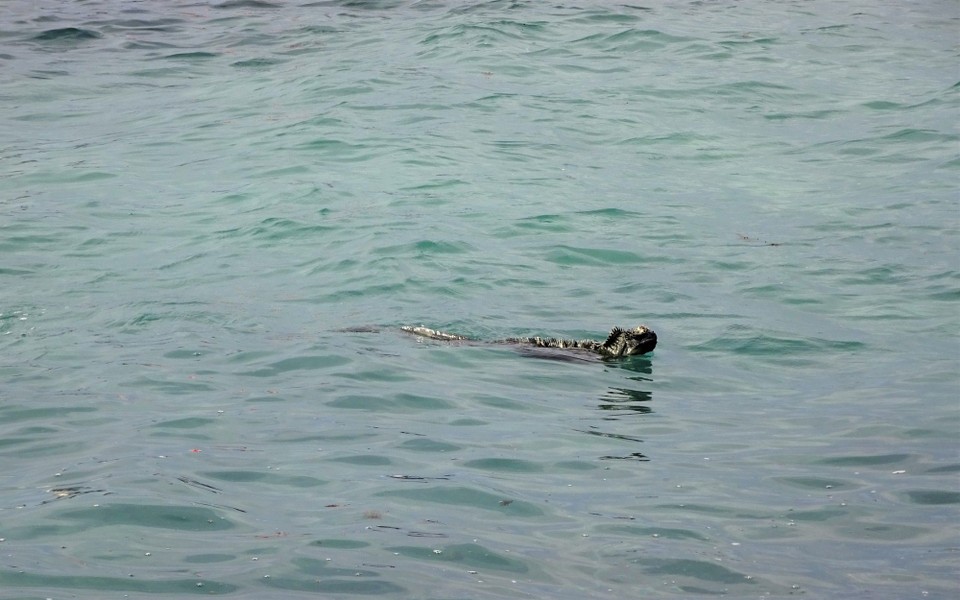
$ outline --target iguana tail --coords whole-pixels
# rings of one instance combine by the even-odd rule
[[[402,326],[401,330],[415,335],[432,339],[444,341],[449,341],[470,340],[470,338],[456,334],[448,333],[421,326]]]

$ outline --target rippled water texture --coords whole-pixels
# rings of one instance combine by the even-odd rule
[[[957,35],[960,7],[955,1],[534,2],[294,1],[169,2],[13,0],[0,5],[0,589],[4,598],[178,598],[197,594],[241,598],[621,599],[701,597],[956,598],[960,558],[960,366]],[[399,325],[429,325],[485,340],[537,335],[603,339],[611,325],[655,328],[661,343],[652,354],[616,363],[561,353],[544,356],[506,345],[424,340],[398,331]]]

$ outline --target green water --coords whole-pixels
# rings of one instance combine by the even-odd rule
[[[679,2],[650,4],[426,1],[170,2],[13,0],[0,7],[0,592],[3,598],[173,598],[197,594],[241,598],[685,598],[689,597],[956,598],[960,540],[960,240],[957,36],[960,8],[956,2]],[[661,345],[650,355],[619,362],[545,360],[506,346],[438,343],[402,334],[398,326],[425,324],[483,339],[535,335],[602,339],[612,325],[655,328]]]

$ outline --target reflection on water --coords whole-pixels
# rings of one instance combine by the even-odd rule
[[[647,357],[635,357],[629,360],[608,362],[608,366],[612,369],[620,369],[637,374],[624,377],[628,381],[632,381],[643,387],[629,387],[613,386],[606,390],[599,398],[598,408],[605,411],[625,411],[623,415],[617,414],[605,416],[604,420],[616,420],[621,416],[631,414],[647,414],[653,412],[649,405],[653,400],[653,393],[646,387],[654,382],[652,361]]]
[[[599,396],[597,406],[603,426],[592,425],[574,430],[589,435],[618,441],[628,445],[623,451],[599,456],[599,460],[614,460],[647,462],[651,459],[645,454],[635,449],[634,444],[644,443],[637,430],[640,422],[625,417],[650,414],[654,411],[650,405],[653,400],[653,393],[647,385],[653,382],[651,360],[646,357],[635,357],[629,360],[617,361],[604,361],[609,366],[616,369],[622,369],[638,374],[624,377],[625,382],[637,382],[636,387],[612,386]],[[612,431],[614,427],[629,427],[629,432]]]
[[[41,506],[55,501],[68,499],[85,494],[94,493],[98,493],[107,494],[106,490],[102,489],[95,489],[79,485],[70,485],[66,486],[55,487],[48,490],[52,497],[40,502]]]
[[[606,365],[612,368],[625,370],[646,375],[652,375],[652,360],[649,356],[632,357],[624,360],[612,360],[606,361]],[[652,381],[652,379],[645,377],[631,377],[629,378],[644,381]]]
[[[598,457],[602,460],[633,460],[637,461],[646,462],[650,460],[647,456],[639,452],[635,452],[625,455],[606,455]]]
[[[574,430],[591,435],[608,438],[619,439],[634,442],[643,442],[643,440],[639,438],[627,435],[618,434],[600,431],[595,429],[584,430],[578,429]]]
[[[632,436],[602,431],[593,426],[588,429],[574,429],[576,431],[590,435],[636,443],[643,443],[642,439]],[[611,454],[599,456],[599,460],[632,460],[645,462],[651,460],[646,455],[637,451],[624,454]]]
[[[653,412],[651,407],[646,404],[652,401],[652,392],[643,390],[611,387],[604,395],[600,396],[598,406],[601,410],[612,411],[626,411],[642,414],[647,414]],[[604,417],[609,420],[615,420],[619,418],[618,414]]]

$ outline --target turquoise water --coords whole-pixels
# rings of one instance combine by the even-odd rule
[[[952,1],[582,3],[393,1],[175,2],[13,0],[0,7],[0,566],[3,598],[148,598],[217,595],[230,598],[680,598],[705,597],[956,598],[960,565],[960,266],[958,4]],[[511,336],[603,337],[612,325],[651,325],[661,340],[654,354],[620,362],[542,360],[503,346],[442,344],[401,334],[399,325],[423,324],[486,339]]]

